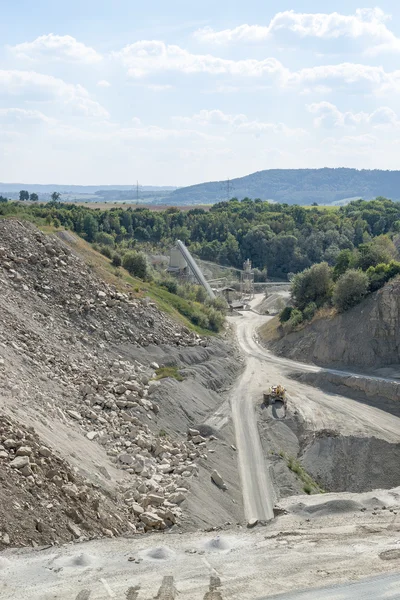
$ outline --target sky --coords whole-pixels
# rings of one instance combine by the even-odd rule
[[[337,167],[400,169],[400,3],[390,0],[375,4],[335,1],[294,0],[287,2],[220,0],[154,0],[71,0],[62,3],[51,0],[0,0],[0,182],[115,185],[119,184],[166,185],[183,186],[207,181],[233,179],[262,169]]]

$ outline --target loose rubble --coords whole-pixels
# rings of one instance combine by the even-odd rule
[[[161,406],[150,398],[160,383],[153,379],[158,363],[146,364],[120,357],[117,346],[125,342],[137,347],[151,344],[190,345],[204,344],[201,338],[163,315],[149,299],[138,299],[132,294],[122,293],[97,278],[88,265],[57,238],[46,236],[29,224],[8,220],[0,221],[0,397],[7,414],[25,409],[41,421],[66,424],[91,442],[102,447],[111,461],[125,476],[119,485],[112,502],[113,518],[98,517],[98,509],[86,510],[90,503],[100,504],[104,499],[103,489],[88,482],[74,483],[78,476],[57,454],[57,450],[44,445],[33,430],[24,430],[1,413],[2,406],[0,402],[0,496],[6,488],[16,498],[28,493],[34,499],[15,509],[23,511],[24,519],[20,528],[8,527],[9,509],[0,503],[0,546],[61,541],[96,535],[117,535],[125,531],[132,534],[172,527],[179,522],[192,477],[198,474],[198,458],[203,456],[206,441],[197,430],[190,430],[188,439],[173,439],[153,432],[149,425],[155,424]],[[43,526],[34,525],[38,515],[42,515]],[[74,509],[76,518],[67,516]],[[92,488],[96,498],[91,499]]]

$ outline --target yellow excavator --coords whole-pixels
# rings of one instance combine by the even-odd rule
[[[286,413],[287,403],[286,391],[283,386],[279,384],[280,385],[275,385],[270,387],[268,391],[263,393],[263,398],[265,406],[268,406],[277,402],[275,401],[281,402],[284,407]]]

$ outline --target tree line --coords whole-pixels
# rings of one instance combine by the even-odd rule
[[[91,242],[101,238],[112,245],[130,248],[137,245],[166,251],[177,239],[181,239],[193,253],[202,259],[241,269],[243,261],[249,258],[256,269],[267,271],[270,277],[285,278],[290,273],[297,273],[322,261],[333,267],[343,249],[351,251],[381,235],[393,236],[400,231],[400,204],[383,198],[367,202],[360,199],[341,208],[305,207],[245,199],[241,201],[234,199],[214,205],[208,210],[197,208],[185,212],[175,208],[168,208],[163,211],[152,211],[147,208],[117,207],[106,210],[93,209],[73,204],[60,203],[55,200],[45,204],[35,204],[25,209],[36,217],[57,223],[78,233]],[[20,209],[9,207],[9,211]]]

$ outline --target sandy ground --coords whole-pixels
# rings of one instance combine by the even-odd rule
[[[32,600],[83,599],[97,600],[110,598],[147,600],[155,597],[165,577],[173,577],[180,600],[199,600],[207,596],[211,576],[220,578],[220,599],[251,599],[267,597],[294,590],[354,581],[367,576],[396,572],[399,567],[400,543],[400,522],[396,513],[400,506],[400,489],[393,493],[383,492],[366,495],[326,495],[319,497],[297,497],[295,503],[288,498],[284,507],[291,512],[274,520],[267,526],[249,530],[237,528],[223,533],[164,534],[136,536],[132,539],[104,540],[41,550],[12,550],[2,553],[0,560],[0,599],[19,600],[28,597]],[[176,596],[160,594],[159,598],[168,599]]]

